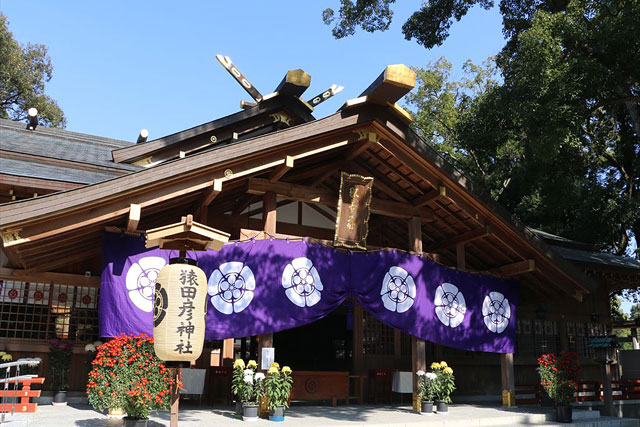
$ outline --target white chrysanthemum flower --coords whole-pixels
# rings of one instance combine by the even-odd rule
[[[501,293],[496,291],[492,291],[484,299],[482,307],[482,312],[485,325],[492,332],[497,333],[501,333],[506,329],[509,324],[511,314],[509,300]]]
[[[256,381],[264,380],[265,379],[265,375],[262,373],[256,373],[254,377]]]
[[[245,375],[243,381],[248,384],[253,384],[253,375]]]
[[[312,261],[305,257],[300,257],[292,260],[285,268],[282,275],[282,285],[285,289],[285,293],[291,302],[300,307],[310,307],[321,301],[321,292],[324,288],[317,270],[313,265]]]
[[[249,305],[253,298],[256,285],[254,275],[251,269],[241,262],[233,261],[222,264],[213,272],[208,281],[208,293],[211,297],[212,305],[220,312],[224,314],[229,314],[238,313],[244,310]]]
[[[425,371],[421,370],[418,370],[416,373],[417,376],[423,376],[425,375]]]
[[[99,340],[93,342],[93,346],[97,348],[98,347],[103,344],[103,342]]]
[[[446,282],[437,287],[434,299],[435,311],[438,318],[444,325],[453,328],[455,328],[463,322],[466,312],[466,303],[463,295],[455,285]]]
[[[166,259],[155,256],[148,257],[144,257],[132,264],[127,272],[125,280],[126,286],[130,300],[141,310],[148,312],[152,312],[153,308],[153,303],[155,292],[155,285],[159,272],[166,264]]]
[[[435,380],[437,377],[437,375],[436,374],[432,372],[430,372],[426,373],[426,375],[427,379],[431,380]]]
[[[404,269],[398,266],[392,266],[384,276],[380,293],[384,306],[389,311],[400,313],[406,312],[413,304],[416,294],[416,286],[413,277]]]
[[[254,371],[251,369],[245,369],[243,372],[245,376],[249,375],[253,376],[254,375]]]
[[[96,351],[96,347],[92,344],[88,344],[84,346],[85,352],[94,352]]]

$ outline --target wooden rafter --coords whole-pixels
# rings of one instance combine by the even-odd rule
[[[510,277],[531,272],[535,271],[535,259],[528,259],[526,260],[520,261],[513,263],[494,268],[486,271],[487,273],[501,276],[506,277]]]
[[[279,197],[310,203],[317,203],[334,207],[337,206],[338,198],[337,194],[333,191],[312,187],[280,182],[272,183],[264,179],[252,178],[248,180],[247,192],[251,194],[261,195],[267,192],[275,192]],[[419,217],[423,220],[429,221],[433,220],[433,215],[430,210],[422,208],[417,208],[401,203],[378,199],[372,199],[370,207],[371,213],[400,218],[409,218],[413,216]]]
[[[414,206],[419,207],[427,205],[432,202],[442,197],[446,196],[446,187],[442,186],[439,186],[438,189],[430,191],[425,194],[414,199],[413,204]]]
[[[290,170],[294,167],[294,163],[295,159],[291,156],[286,156],[284,163],[272,171],[269,177],[269,181],[276,182]]]
[[[428,245],[424,252],[432,252],[441,251],[460,244],[468,243],[477,239],[482,238],[486,236],[492,232],[491,226],[487,225],[487,226],[476,229],[456,236],[443,241],[438,242],[434,244]]]

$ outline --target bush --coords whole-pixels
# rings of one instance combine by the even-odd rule
[[[577,390],[577,381],[580,367],[578,354],[574,352],[562,352],[558,358],[555,354],[542,354],[538,360],[541,384],[550,398],[554,400],[557,405],[567,405],[574,400],[574,394]]]
[[[122,334],[121,336],[97,347],[97,353],[92,363],[93,368],[89,374],[87,389],[89,403],[97,410],[102,411],[114,408],[122,408],[130,418],[146,419],[152,410],[169,409],[171,392],[174,382],[172,373],[156,355],[153,346],[153,339],[143,334],[135,336]]]

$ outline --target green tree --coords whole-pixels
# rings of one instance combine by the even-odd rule
[[[633,319],[640,319],[640,303],[637,303],[632,306],[630,311],[631,315],[630,317]]]
[[[37,44],[29,44],[22,46],[15,40],[8,28],[8,19],[0,13],[0,118],[15,120],[23,120],[27,118],[27,110],[33,106],[39,111],[39,123],[52,127],[65,127],[66,121],[63,112],[56,102],[45,94],[45,84],[51,80],[53,68],[45,46]]]

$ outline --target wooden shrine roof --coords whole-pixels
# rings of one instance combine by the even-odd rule
[[[456,245],[465,244],[467,270],[507,277],[516,277],[542,301],[555,295],[574,297],[579,300],[596,289],[596,282],[562,257],[533,232],[512,219],[509,213],[475,189],[471,183],[410,129],[406,115],[393,104],[381,102],[377,91],[370,91],[356,102],[347,102],[340,111],[323,119],[313,120],[302,104],[290,97],[275,96],[258,104],[259,114],[253,109],[242,111],[226,122],[217,121],[148,143],[114,149],[115,161],[125,162],[170,152],[163,160],[125,175],[62,192],[0,205],[0,227],[5,252],[13,264],[30,271],[57,270],[68,264],[100,255],[101,238],[106,226],[146,230],[174,221],[189,213],[207,217],[198,220],[223,231],[234,232],[242,228],[261,229],[260,220],[254,218],[261,210],[254,207],[265,191],[277,192],[279,205],[300,202],[318,209],[318,204],[326,207],[321,214],[332,221],[336,216],[331,210],[338,190],[340,170],[375,177],[369,242],[372,246],[406,248],[408,244],[407,218],[421,217],[424,253],[437,256],[442,265],[457,266]],[[272,126],[263,119],[281,111],[287,113],[293,121],[286,128],[255,136],[246,124],[257,119],[256,127]],[[278,222],[278,233],[333,239],[333,230]],[[226,131],[220,143],[197,145]],[[245,139],[233,137],[234,129],[245,129]],[[130,214],[135,207],[140,216],[133,223]],[[195,147],[193,151],[185,152],[184,146]]]

